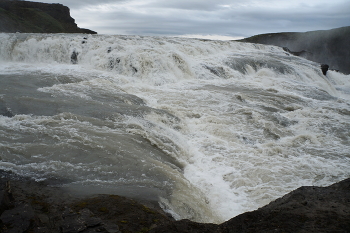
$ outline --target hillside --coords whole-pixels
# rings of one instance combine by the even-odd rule
[[[240,40],[240,41],[247,42],[274,45],[287,48],[295,54],[316,62],[329,65],[331,70],[332,69],[338,70],[346,74],[350,74],[350,26],[328,30],[312,31],[303,33],[293,32],[262,34]]]
[[[79,28],[72,17],[71,18],[69,8],[60,4],[51,4],[34,2],[24,1],[16,1],[0,0],[0,32],[15,33],[13,32],[32,33],[82,33],[97,34],[93,31],[88,29]]]

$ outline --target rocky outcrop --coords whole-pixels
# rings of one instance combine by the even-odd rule
[[[246,212],[219,225],[207,223],[198,223],[187,220],[176,221],[161,210],[156,203],[144,200],[134,200],[114,195],[99,195],[91,197],[74,197],[62,189],[50,186],[60,182],[56,180],[41,182],[35,182],[27,178],[19,177],[10,172],[0,171],[0,232],[63,232],[67,233],[82,232],[103,232],[107,233],[134,232],[173,233],[224,233],[267,232],[345,232],[350,232],[350,178],[327,187],[301,187],[261,208],[251,212]]]
[[[16,1],[0,0],[0,32],[4,32],[13,33],[17,32],[30,33],[80,33],[97,34],[93,31],[88,29],[79,28],[72,17],[71,18],[69,8],[60,4],[52,4],[24,1]]]
[[[255,211],[242,214],[226,222],[220,226],[221,232],[350,232],[350,179],[348,179],[328,187],[302,187],[280,198],[266,206]]]
[[[348,179],[327,187],[301,187],[261,208],[251,212],[244,213],[227,221],[220,225],[192,223],[186,220],[175,222],[152,229],[151,232],[157,233],[164,232],[170,233],[191,232],[239,233],[256,232],[303,232],[307,233],[314,232],[320,233],[325,232],[350,232],[350,179]]]
[[[328,64],[331,69],[338,70],[343,73],[350,74],[350,45],[349,41],[350,35],[350,26],[329,30],[313,31],[302,33],[293,32],[275,33],[257,35],[252,37],[246,38],[239,41],[272,45],[284,47],[291,53],[322,64]]]
[[[162,211],[157,203],[145,200],[139,200],[137,201],[115,195],[99,195],[91,197],[81,197],[73,196],[62,188],[51,187],[61,181],[55,180],[43,182],[36,182],[24,177],[20,177],[8,172],[0,170],[0,232],[14,232],[59,233],[98,232],[109,233],[132,232],[146,232],[159,225],[174,222],[173,218]]]
[[[325,64],[322,64],[321,67],[322,72],[325,76],[326,75],[329,68],[329,65]]]

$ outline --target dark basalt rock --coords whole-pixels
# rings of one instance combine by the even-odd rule
[[[136,201],[128,198],[114,195],[101,195],[90,197],[75,197],[60,188],[50,187],[50,183],[36,182],[24,177],[18,177],[10,172],[0,171],[0,232],[31,232],[42,233],[46,232],[59,233],[98,232],[111,233],[134,232],[171,233],[224,233],[269,232],[350,232],[350,178],[327,187],[301,187],[261,208],[251,212],[244,213],[221,224],[199,223],[184,220],[176,221],[163,212],[156,203],[143,200]],[[54,184],[60,183],[56,180]]]
[[[2,108],[4,109],[0,109],[0,115],[6,116],[9,117],[13,117],[14,116],[12,112],[8,109],[6,108]]]
[[[328,187],[302,187],[255,211],[242,214],[220,225],[220,232],[350,232],[350,179],[348,179]]]
[[[5,229],[11,229],[12,232],[24,232],[30,229],[31,226],[34,225],[37,220],[33,210],[31,206],[28,204],[21,204],[12,209],[6,210],[4,211],[0,217],[0,219]]]
[[[301,187],[261,208],[251,212],[246,212],[219,225],[207,224],[202,224],[202,228],[211,230],[209,231],[203,231],[197,224],[180,221],[155,228],[151,232],[156,233],[165,232],[199,232],[231,233],[262,232],[313,232],[317,233],[328,232],[350,232],[350,178],[327,187]],[[170,231],[165,230],[170,228]],[[182,231],[184,229],[187,231]]]
[[[75,51],[74,50],[71,56],[71,63],[73,64],[77,64],[78,62],[78,57],[79,53]]]
[[[321,67],[322,72],[325,76],[327,72],[329,68],[330,67],[326,64],[322,64]]]
[[[0,190],[0,215],[6,210],[14,207],[12,201],[13,203],[13,199],[14,201],[12,194],[10,190],[10,186],[9,182],[6,182],[2,190]]]
[[[0,115],[9,117],[13,117],[14,116],[10,109],[7,107],[5,102],[1,99],[0,100]]]
[[[140,200],[136,201],[131,199],[114,195],[101,195],[89,197],[78,197],[71,194],[62,189],[48,186],[51,183],[41,182],[36,182],[24,177],[20,177],[8,172],[0,170],[0,232],[25,232],[76,233],[81,232],[85,233],[92,232],[114,233],[129,232],[147,232],[156,226],[175,221],[171,217],[164,213],[157,204],[146,200]],[[60,182],[56,181],[52,184],[57,184]]]
[[[17,32],[28,33],[78,33],[97,34],[93,31],[88,29],[79,28],[72,17],[71,18],[69,8],[61,4],[53,4],[25,1],[18,1],[0,0],[0,32],[4,32],[13,33]]]
[[[186,220],[182,220],[165,225],[160,226],[151,230],[150,233],[181,233],[179,232],[188,233],[209,233],[220,232],[219,230],[219,226],[215,224],[205,223],[200,223],[192,222],[189,220],[184,219]]]

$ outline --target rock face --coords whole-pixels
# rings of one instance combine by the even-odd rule
[[[156,233],[165,232],[169,233],[182,232],[205,232],[224,233],[269,232],[303,232],[307,233],[314,232],[320,233],[325,232],[350,232],[350,179],[348,179],[327,187],[301,187],[265,206],[257,210],[244,213],[225,222],[219,225],[194,223],[184,220],[157,227],[150,231]]]
[[[242,214],[224,223],[220,227],[220,232],[350,232],[350,179],[348,179],[327,187],[302,187],[280,198],[266,206],[255,211]]]
[[[137,201],[123,197],[112,195],[99,195],[91,197],[79,197],[71,195],[63,189],[49,186],[58,182],[36,182],[27,178],[19,177],[8,172],[0,171],[0,232],[14,232],[59,233],[98,232],[109,233],[132,232],[146,232],[155,227],[162,224],[167,224],[175,220],[163,212],[158,205],[158,203],[142,200]]]
[[[13,33],[17,32],[30,33],[81,33],[96,34],[96,32],[86,29],[79,28],[72,17],[71,18],[69,8],[60,4],[51,4],[34,2],[24,1],[18,1],[0,0],[0,32],[4,32]]]
[[[27,178],[19,177],[10,172],[0,171],[0,232],[29,232],[44,233],[48,232],[57,233],[99,232],[112,233],[129,232],[178,233],[234,233],[257,232],[303,232],[307,233],[314,232],[350,232],[350,178],[327,187],[302,187],[284,196],[257,210],[244,213],[219,225],[198,223],[187,220],[176,221],[161,210],[157,203],[141,200],[136,201],[131,199],[114,195],[100,195],[89,197],[79,197],[73,196],[61,188],[53,187],[47,185],[57,185],[61,181],[54,180],[43,182],[35,182]]]
[[[289,51],[296,51],[291,53],[322,64],[328,64],[331,70],[332,69],[338,70],[346,74],[350,74],[350,45],[349,41],[350,35],[350,26],[346,27],[343,27],[330,30],[312,31],[303,33],[291,32],[280,33],[262,34],[240,40],[240,41],[247,42],[274,45],[282,47],[286,47]]]

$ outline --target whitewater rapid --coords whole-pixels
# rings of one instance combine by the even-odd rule
[[[187,218],[202,222],[221,222],[246,211],[250,211],[262,206],[294,189],[304,185],[325,186],[350,176],[350,76],[329,70],[324,76],[318,64],[287,53],[278,47],[230,41],[215,41],[183,38],[66,34],[1,34],[0,35],[0,111],[0,130],[2,134],[0,144],[0,168],[41,180],[56,177],[67,181],[61,185],[89,193],[112,193],[158,200],[163,208],[178,219]]]

